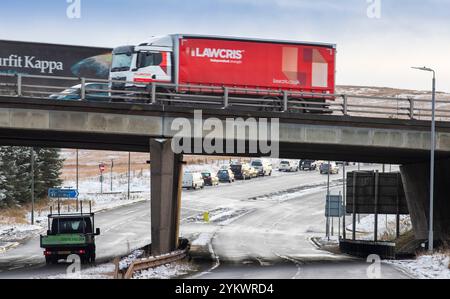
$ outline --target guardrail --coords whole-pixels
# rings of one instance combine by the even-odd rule
[[[133,261],[130,265],[126,270],[123,276],[124,279],[128,279],[132,278],[134,273],[138,271],[146,270],[147,269],[156,267],[177,261],[187,257],[187,253],[188,249],[183,250],[178,250],[164,255],[148,257],[149,258],[144,258]]]
[[[148,84],[117,80],[49,76],[0,74],[0,96],[7,96],[71,100],[139,103],[151,105],[169,105],[216,109],[266,111],[281,113],[326,113],[335,115],[406,119],[414,119],[429,120],[431,116],[431,99],[407,97],[379,97],[362,95],[314,93],[294,91],[224,86],[225,87],[187,84],[180,84],[153,82]],[[442,121],[450,121],[450,101],[437,98],[436,119]],[[125,86],[126,84],[133,85],[138,85],[142,88],[126,89],[111,88],[111,86]],[[71,98],[69,91],[73,85],[77,85]]]

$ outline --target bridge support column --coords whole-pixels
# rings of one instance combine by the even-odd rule
[[[416,239],[420,240],[424,240],[428,239],[429,216],[429,191],[430,185],[429,180],[430,166],[429,162],[426,163],[401,165],[400,169],[406,198]],[[437,160],[435,167],[434,206],[434,236],[435,240],[450,240],[450,160]]]
[[[151,228],[152,250],[152,255],[157,255],[167,253],[175,250],[178,246],[180,207],[181,196],[182,162],[182,154],[176,154],[172,151],[170,139],[150,139],[151,169]]]

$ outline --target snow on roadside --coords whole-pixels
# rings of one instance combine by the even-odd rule
[[[330,236],[329,238],[324,236],[322,236],[320,237],[314,238],[314,242],[315,241],[321,246],[334,246],[339,244],[339,236]]]
[[[220,207],[209,211],[209,223],[213,223],[221,226],[228,225],[239,218],[250,213],[254,211],[254,209],[240,208],[224,207]],[[194,223],[205,224],[204,218],[204,214],[202,213],[187,218],[184,220],[188,223]]]
[[[271,201],[282,202],[290,200],[325,189],[327,188],[327,183],[320,182],[322,183],[311,184],[309,185],[303,185],[299,187],[272,193],[260,196],[249,198],[249,200],[260,201]],[[337,179],[330,181],[330,188],[338,186],[342,184],[342,179]]]
[[[42,232],[44,229],[43,227],[36,225],[18,224],[8,225],[4,224],[0,224],[0,254],[20,245],[20,243],[25,241],[31,237]]]
[[[115,265],[112,263],[106,263],[102,264],[79,271],[81,272],[69,273],[59,274],[46,277],[48,279],[112,279],[115,269]],[[42,278],[41,276],[36,278]]]
[[[414,260],[395,260],[385,261],[385,262],[396,266],[401,268],[409,273],[415,277],[421,279],[450,279],[450,258],[449,254],[438,253],[433,255],[423,255],[419,256]]]
[[[119,265],[119,270],[123,270],[128,268],[133,262],[134,261],[141,257],[144,253],[144,251],[142,250],[136,250],[132,252],[132,253],[125,257],[120,260]]]
[[[396,226],[396,215],[386,215],[378,215],[378,239],[383,241],[383,238],[387,238],[395,236]],[[368,215],[362,218],[360,222],[356,224],[356,229],[357,233],[363,234],[358,239],[367,240],[374,240],[374,233],[375,215],[371,214],[373,215]],[[412,229],[411,219],[409,215],[400,215],[400,233],[402,234]],[[346,226],[347,230],[352,230],[352,223]]]
[[[42,227],[37,225],[18,224],[10,225],[6,225],[0,224],[0,240],[6,242],[13,242],[20,241],[27,237],[30,233],[42,231]]]
[[[203,232],[199,234],[195,240],[191,242],[191,246],[206,246],[210,244],[214,234],[209,232],[207,233]]]
[[[133,275],[133,279],[167,279],[179,277],[179,276],[188,274],[191,272],[197,270],[191,264],[185,263],[179,263],[175,262],[169,264],[137,272]]]

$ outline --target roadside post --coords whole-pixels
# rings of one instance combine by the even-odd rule
[[[112,193],[113,189],[113,173],[114,161],[115,160],[111,159],[110,177],[110,190]]]
[[[105,165],[104,163],[100,163],[99,165],[100,177],[101,188],[100,193],[103,194],[103,173],[105,170]]]
[[[31,159],[31,201],[32,205],[31,218],[31,225],[34,225],[34,215],[35,197],[34,184],[35,186],[34,177],[34,168],[35,160],[34,153],[34,149],[35,148],[31,147],[31,153],[30,151]]]
[[[331,165],[329,160],[328,162],[327,179],[327,203],[330,195],[330,169]],[[326,235],[328,239],[329,242],[330,238],[330,210],[328,210],[326,222]],[[330,208],[330,206],[327,207]]]
[[[343,188],[342,192],[344,208],[343,222],[343,226],[342,228],[343,230],[342,235],[343,239],[346,239],[346,201],[346,167],[344,162],[343,169]]]
[[[76,149],[76,188],[78,191],[79,187],[79,151],[80,150]],[[79,208],[79,204],[78,197],[76,199],[76,210],[78,213]]]
[[[129,201],[130,197],[130,180],[131,164],[131,152],[128,152],[128,175],[127,179],[128,179],[127,185],[128,183],[127,190],[127,198]]]

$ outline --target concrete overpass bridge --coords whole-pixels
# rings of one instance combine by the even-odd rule
[[[279,158],[305,158],[329,160],[401,164],[402,179],[417,239],[426,239],[428,227],[429,154],[430,144],[429,121],[416,119],[417,108],[410,99],[404,99],[409,105],[399,110],[397,101],[397,109],[394,119],[391,114],[381,116],[372,108],[385,109],[386,104],[381,105],[349,104],[349,96],[342,95],[328,101],[331,107],[331,114],[300,113],[288,109],[291,105],[285,93],[282,100],[282,109],[267,111],[235,109],[242,100],[228,96],[228,90],[221,96],[209,96],[223,104],[218,106],[205,105],[203,96],[192,96],[184,102],[172,94],[157,92],[156,86],[152,86],[147,103],[121,103],[55,100],[25,96],[20,87],[16,94],[0,94],[0,145],[36,146],[146,152],[151,152],[151,166],[152,248],[156,254],[173,250],[177,243],[180,200],[182,154],[206,154],[256,156],[263,154],[261,147],[251,152],[252,141],[258,141],[262,135],[252,135],[247,132],[242,135],[230,134],[225,121],[240,119],[247,120],[251,118],[261,122],[268,119],[268,131],[273,129],[278,132]],[[447,198],[449,193],[450,165],[450,122],[437,122],[437,160],[435,195],[435,238],[449,239],[450,231],[450,202]],[[213,153],[195,147],[196,141],[203,141],[212,132],[212,128],[196,130],[195,114],[201,110],[203,120],[214,118],[216,123],[225,128],[223,136],[216,138],[216,142],[237,144],[244,140],[244,151],[239,153],[222,151]],[[181,120],[190,124],[189,132],[183,134],[191,143],[190,150],[175,154],[170,141],[180,133],[173,125]],[[230,129],[237,132],[247,128],[241,123]],[[232,108],[233,100],[240,100]],[[296,110],[313,109],[304,107]],[[450,111],[442,108],[442,113]],[[385,99],[371,98],[376,101]],[[430,111],[421,107],[422,111]]]

